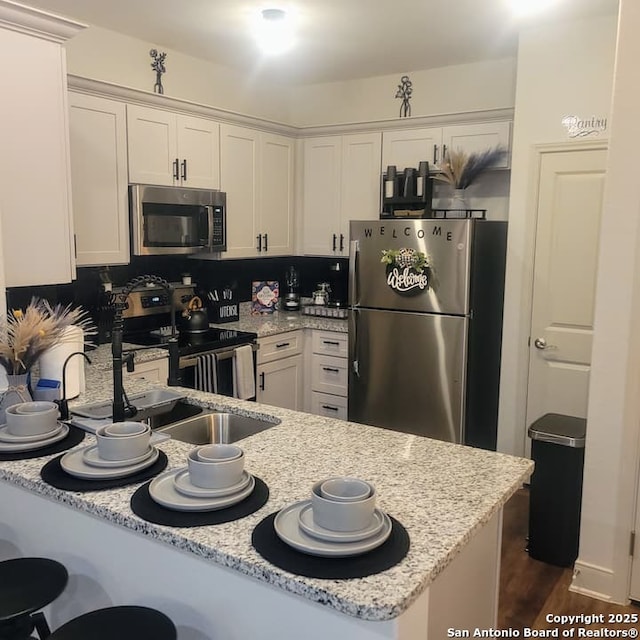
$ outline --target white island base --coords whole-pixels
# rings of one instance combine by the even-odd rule
[[[163,530],[175,532],[173,528],[155,526],[154,538],[35,494],[31,491],[0,481],[0,559],[19,556],[43,556],[58,560],[67,567],[70,577],[66,591],[46,611],[52,629],[81,614],[100,607],[127,604],[154,607],[168,615],[178,627],[178,640],[340,640],[379,640],[385,638],[401,640],[439,640],[447,637],[447,629],[496,628],[502,515],[502,508],[477,533],[460,553],[399,617],[385,621],[367,621],[333,610],[330,602],[324,606],[203,558],[161,540]]]

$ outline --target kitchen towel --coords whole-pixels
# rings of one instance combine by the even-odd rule
[[[239,503],[226,508],[212,511],[180,511],[169,509],[156,503],[149,494],[149,482],[143,485],[135,491],[130,500],[130,505],[133,512],[146,521],[158,524],[176,527],[191,527],[221,524],[243,518],[259,510],[269,499],[269,489],[262,479],[254,476],[256,483],[254,491],[246,498]]]
[[[217,368],[217,356],[213,353],[196,356],[197,358],[194,384],[196,390],[214,393],[218,393]]]
[[[245,400],[252,398],[256,395],[254,367],[253,352],[252,346],[248,345],[244,345],[234,349],[233,362],[233,393],[234,397]]]
[[[391,535],[381,546],[361,555],[346,557],[324,557],[309,555],[294,549],[281,540],[275,532],[274,521],[277,513],[273,513],[261,521],[254,529],[252,535],[252,545],[263,558],[278,567],[294,574],[312,578],[331,579],[349,579],[366,577],[387,570],[402,561],[409,551],[410,541],[408,533],[402,524],[390,516],[392,527]]]

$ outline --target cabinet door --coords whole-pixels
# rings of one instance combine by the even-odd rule
[[[303,250],[305,254],[333,256],[338,255],[340,226],[341,188],[342,138],[337,136],[306,139],[304,143],[304,184],[303,207]]]
[[[179,160],[177,148],[176,129],[176,115],[162,110],[128,104],[127,109],[129,172],[129,182],[136,183],[170,186],[177,184],[175,163]]]
[[[177,130],[179,167],[180,173],[180,184],[184,187],[210,189],[219,189],[220,183],[220,165],[219,158],[220,154],[219,123],[203,118],[184,116],[177,116]]]
[[[386,171],[387,166],[395,165],[399,172],[408,167],[417,168],[420,161],[428,161],[430,166],[441,162],[442,128],[422,128],[416,129],[384,132],[382,144],[382,171]]]
[[[381,151],[382,141],[382,136],[380,132],[370,134],[344,135],[342,141],[341,215],[341,224],[338,248],[340,255],[349,255],[349,220],[355,220],[378,219],[380,214]]]
[[[0,104],[0,202],[3,244],[1,252],[7,286],[27,286],[70,282],[75,276],[75,260],[73,255],[68,116],[65,58],[61,42],[46,39],[46,17],[42,17],[42,40],[26,33],[0,28],[0,55],[5,63],[0,69],[0,85],[3,89]]]
[[[284,255],[291,255],[293,251],[293,193],[294,149],[292,139],[281,136],[263,133],[260,138],[260,195],[259,202],[260,212],[259,233],[263,234],[262,243],[263,255],[269,256]]]
[[[257,366],[258,385],[257,402],[284,408],[301,411],[303,407],[303,355],[298,355]]]
[[[161,359],[139,363],[136,363],[133,372],[128,372],[123,366],[123,377],[125,380],[130,379],[143,379],[148,381],[165,385],[168,379],[168,358],[161,358]]]
[[[256,131],[231,125],[222,124],[220,134],[221,164],[221,189],[227,193],[227,250],[222,256],[227,258],[242,257],[254,257],[258,255],[258,204],[257,199],[259,191],[258,176],[258,157],[259,135]]]
[[[93,96],[69,93],[69,107],[72,191],[77,254],[76,265],[81,266],[125,264],[129,263],[128,187],[126,136],[126,108],[123,103]]]
[[[443,149],[461,149],[470,153],[479,152],[499,146],[507,151],[500,163],[493,166],[497,168],[508,168],[510,160],[510,122],[493,122],[468,125],[456,125],[443,128]]]

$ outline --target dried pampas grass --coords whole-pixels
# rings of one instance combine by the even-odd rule
[[[8,374],[19,374],[28,372],[44,351],[65,340],[65,330],[72,325],[79,326],[86,336],[96,335],[96,330],[87,312],[79,307],[57,305],[53,308],[47,300],[33,298],[25,310],[12,310],[0,325],[0,363]]]
[[[495,164],[502,158],[506,151],[500,147],[496,147],[481,152],[468,154],[458,149],[447,151],[443,162],[438,168],[440,172],[433,177],[436,179],[449,184],[456,189],[464,189],[471,185],[478,177],[482,173]]]

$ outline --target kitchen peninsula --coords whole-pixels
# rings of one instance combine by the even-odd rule
[[[146,604],[162,610],[175,621],[181,640],[260,638],[324,640],[329,637],[369,640],[388,638],[409,640],[446,638],[446,628],[486,628],[495,624],[498,582],[502,506],[533,470],[531,461],[399,433],[184,389],[185,394],[193,403],[281,422],[277,426],[242,441],[248,471],[267,483],[270,493],[267,504],[250,516],[222,525],[180,528],[148,523],[133,513],[128,502],[139,485],[85,493],[58,490],[42,482],[39,469],[54,456],[0,463],[0,554],[54,556],[67,566],[72,577],[64,595],[52,605],[49,617],[54,628],[81,612],[112,604]],[[378,489],[378,506],[404,525],[410,536],[410,552],[399,564],[379,574],[352,580],[309,579],[281,570],[262,558],[251,545],[251,531],[268,515],[307,497],[314,481],[333,475],[353,475],[367,479]],[[81,403],[110,397],[111,373],[98,352],[95,366],[87,367],[87,390]],[[167,454],[170,468],[183,466],[191,445],[172,440],[157,445]],[[127,390],[132,393],[149,387],[143,380],[131,380]]]

